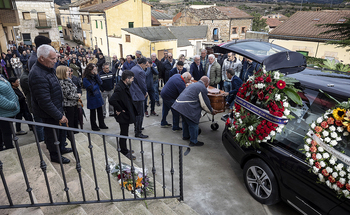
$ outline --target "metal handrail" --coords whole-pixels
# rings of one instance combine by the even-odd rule
[[[190,147],[185,145],[161,142],[119,135],[86,130],[48,124],[21,120],[9,118],[0,117],[0,120],[9,122],[9,126],[11,127],[14,143],[25,182],[30,200],[30,204],[14,204],[8,188],[5,175],[3,171],[5,161],[0,161],[0,175],[6,194],[9,204],[7,205],[0,205],[0,209],[9,208],[35,207],[46,206],[68,205],[79,204],[86,204],[110,202],[115,202],[152,199],[177,198],[182,202],[184,198],[183,185],[183,155],[187,155],[190,151]],[[54,140],[59,158],[62,177],[64,184],[64,192],[66,192],[67,202],[54,202],[52,196],[49,179],[48,179],[46,171],[47,166],[44,160],[41,150],[36,129],[33,127],[33,131],[40,160],[40,167],[44,175],[49,198],[49,202],[35,203],[24,163],[18,142],[13,123],[20,123],[27,124],[32,126],[40,126],[53,129],[54,136]],[[122,167],[121,158],[120,138],[124,138],[129,140],[129,150],[132,150],[131,140],[139,141],[141,145],[141,156],[143,180],[145,184],[144,148],[143,146],[146,142],[150,143],[151,148],[152,164],[151,162],[152,169],[154,188],[153,196],[146,195],[142,198],[136,198],[135,192],[133,198],[125,198],[125,187],[121,186],[122,195],[122,199],[117,199],[113,198],[112,189],[112,185],[110,175],[111,170],[108,161],[106,142],[105,136],[116,137],[118,157],[118,165],[121,171]],[[60,151],[58,138],[56,132],[58,130],[64,130],[71,133],[71,143],[73,152],[76,162],[76,169],[78,174],[82,196],[82,201],[71,201],[70,196],[69,189],[64,170]],[[74,132],[86,133],[89,144],[88,147],[91,157],[92,170],[94,175],[94,181],[96,193],[96,200],[86,200],[81,172],[82,168],[80,161],[78,151],[75,142]],[[110,199],[106,200],[101,200],[100,198],[98,182],[93,152],[93,146],[91,143],[91,134],[102,135],[103,143],[103,150],[105,158],[109,189]],[[154,143],[161,144],[161,172],[163,175],[163,183],[161,183],[163,191],[163,195],[157,197],[156,190],[156,170],[154,160],[155,156],[154,149]],[[170,170],[171,186],[171,195],[167,197],[165,191],[166,187],[165,183],[164,156],[164,146],[169,146],[171,153],[171,166]],[[173,147],[179,147],[179,195],[174,195],[174,180]],[[134,189],[136,180],[134,176],[135,169],[133,159],[131,159],[131,170]],[[121,173],[121,184],[123,184],[124,179]],[[187,150],[183,153],[183,146]]]

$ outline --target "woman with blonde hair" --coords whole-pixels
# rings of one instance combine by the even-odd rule
[[[186,68],[187,71],[190,71],[190,62],[186,60],[184,53],[183,55],[182,53],[179,57],[178,61],[182,61],[184,64],[184,66],[182,67]]]
[[[74,83],[73,83],[69,77],[70,75],[70,68],[61,65],[56,68],[56,75],[58,79],[62,89],[63,97],[63,105],[66,117],[67,117],[69,127],[76,128],[78,128],[78,100],[80,99],[81,95],[80,93],[77,93],[77,88]]]
[[[91,59],[87,62],[90,64],[90,63],[93,64],[97,64],[98,60],[97,57],[96,59],[94,55],[91,55]]]

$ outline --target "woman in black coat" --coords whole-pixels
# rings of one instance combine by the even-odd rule
[[[134,123],[136,118],[137,112],[136,108],[133,103],[129,88],[131,84],[134,79],[134,75],[133,72],[127,70],[122,73],[122,81],[119,81],[117,85],[113,94],[109,100],[109,103],[113,106],[116,113],[114,116],[116,120],[120,126],[120,135],[128,136],[129,124]],[[122,154],[131,159],[135,160],[136,158],[127,148],[126,142],[126,138],[120,138],[120,145]]]

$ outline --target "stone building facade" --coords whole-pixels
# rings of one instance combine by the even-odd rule
[[[223,7],[211,6],[213,7],[198,9],[188,8],[183,10],[176,15],[173,19],[173,25],[178,26],[191,26],[204,25],[208,26],[207,40],[212,42],[217,43],[225,42],[236,39],[245,39],[245,31],[251,30],[252,26],[252,21],[253,17],[246,13],[234,7]]]
[[[55,11],[54,2],[53,0],[17,0],[15,1],[18,12],[20,22],[20,26],[14,27],[15,31],[15,35],[18,43],[23,42],[28,45],[34,44],[34,40],[36,36],[41,35],[48,37],[52,40],[52,46],[58,49],[60,45],[60,40]]]
[[[6,53],[8,46],[8,42],[11,41],[15,41],[16,39],[14,32],[14,27],[19,25],[20,24],[18,14],[18,12],[15,5],[15,1],[11,0],[9,5],[0,5],[0,51]]]

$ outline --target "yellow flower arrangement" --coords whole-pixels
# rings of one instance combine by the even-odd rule
[[[345,109],[337,108],[333,110],[333,117],[337,120],[342,121],[344,119],[346,111]]]

